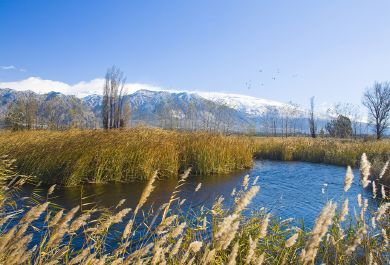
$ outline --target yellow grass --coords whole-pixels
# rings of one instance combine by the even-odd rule
[[[345,165],[357,166],[361,155],[365,152],[370,159],[379,158],[382,160],[386,160],[390,158],[390,140],[373,141],[353,140],[354,139],[346,140],[336,139],[299,137],[280,138],[272,137],[257,137],[255,141],[255,157],[287,161],[303,161],[347,166]]]
[[[82,181],[97,182],[142,180],[151,177],[156,169],[161,177],[176,177],[179,171],[188,167],[192,167],[192,172],[205,176],[216,173],[225,173],[251,167],[253,162],[250,141],[246,138],[206,133],[192,133],[168,131],[158,129],[136,128],[127,130],[113,130],[109,131],[95,130],[82,131],[76,130],[60,132],[44,131],[8,132],[0,134],[0,155],[5,154],[16,159],[16,164],[21,173],[34,175],[48,183],[61,183],[65,185],[76,185]]]
[[[259,191],[258,185],[240,190],[234,196],[235,203],[231,209],[224,209],[222,200],[218,200],[211,209],[198,210],[193,219],[186,219],[177,200],[176,204],[166,204],[168,216],[164,219],[156,219],[162,212],[145,212],[142,208],[144,197],[140,199],[138,207],[142,211],[133,211],[118,204],[115,208],[94,210],[79,213],[79,206],[65,212],[56,210],[48,199],[24,211],[2,207],[7,201],[12,200],[12,189],[19,187],[24,181],[16,176],[7,189],[0,187],[6,193],[0,199],[0,264],[172,264],[332,264],[376,264],[380,265],[389,264],[390,203],[382,202],[380,207],[374,206],[370,210],[365,204],[354,210],[362,214],[345,213],[340,206],[331,201],[325,204],[314,225],[312,230],[303,230],[293,225],[289,220],[269,219],[270,215],[263,211],[253,213],[245,218],[241,212],[250,204],[252,199]],[[13,173],[8,163],[0,163],[0,171]],[[368,222],[363,216],[368,210],[374,218]],[[178,182],[176,190],[182,185],[186,178],[182,177]],[[126,229],[115,229],[116,224],[126,225]],[[142,237],[138,239],[132,238],[141,230]],[[144,193],[148,194],[154,190],[146,186]],[[137,213],[141,220],[135,225]],[[38,241],[32,242],[33,234]]]
[[[374,141],[325,139],[314,139],[303,137],[280,138],[270,137],[226,136],[219,134],[200,132],[180,132],[146,128],[136,128],[125,130],[72,130],[60,132],[48,131],[0,132],[0,155],[7,155],[17,160],[16,164],[20,173],[35,175],[45,182],[50,183],[58,183],[69,186],[78,184],[82,182],[98,182],[102,183],[110,181],[122,182],[148,179],[156,169],[159,173],[159,177],[176,177],[179,172],[191,167],[192,173],[205,176],[230,172],[251,167],[253,163],[253,158],[270,159],[288,161],[303,161],[342,165],[358,166],[360,156],[365,152],[370,160],[374,161],[374,166],[379,169],[390,157],[390,140]],[[390,177],[388,173],[382,180],[389,183]]]

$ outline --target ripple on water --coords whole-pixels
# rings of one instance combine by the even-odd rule
[[[214,176],[205,178],[197,177],[190,177],[182,189],[180,196],[187,201],[180,207],[185,211],[203,205],[210,207],[216,198],[221,195],[225,197],[225,206],[234,203],[230,195],[233,188],[240,188],[244,175],[249,174],[253,182],[254,176],[259,176],[258,184],[261,188],[259,193],[254,198],[249,208],[256,211],[264,207],[275,216],[285,219],[291,217],[297,220],[304,219],[306,225],[311,226],[322,208],[328,200],[332,200],[341,205],[345,198],[349,197],[351,210],[357,208],[356,197],[358,193],[363,193],[369,200],[370,206],[378,203],[371,199],[370,191],[363,191],[358,184],[358,170],[354,171],[355,176],[354,183],[348,193],[343,193],[343,184],[346,169],[343,167],[302,162],[292,162],[264,161],[256,160],[252,170],[223,176]],[[91,196],[85,202],[92,201],[97,204],[107,207],[113,207],[122,199],[126,199],[125,207],[134,208],[145,185],[144,181],[127,184],[85,185],[81,194],[80,187],[57,189],[53,195],[54,202],[68,209],[79,204],[81,196]],[[150,197],[147,207],[153,202],[153,206],[157,207],[168,201],[177,181],[173,179],[159,181]],[[201,189],[195,193],[195,189],[199,182],[203,183]],[[31,193],[31,188],[26,188],[24,196]],[[251,211],[247,210],[246,215]]]

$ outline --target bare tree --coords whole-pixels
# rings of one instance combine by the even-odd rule
[[[289,103],[283,106],[280,112],[280,117],[282,122],[282,126],[284,133],[285,137],[288,137],[290,133],[291,134],[295,134],[296,130],[296,126],[299,115],[299,105],[292,102],[289,102]]]
[[[390,83],[386,82],[381,83],[375,82],[373,87],[367,89],[363,96],[362,104],[367,107],[370,121],[374,126],[377,139],[381,139],[385,131],[389,125],[390,113]]]
[[[298,104],[291,102],[290,101],[291,111],[291,116],[290,133],[292,132],[293,135],[296,135],[297,131],[298,131],[299,123],[301,119],[301,116],[300,107]]]
[[[126,79],[123,73],[120,69],[115,66],[108,69],[105,78],[105,82],[103,90],[103,104],[102,108],[103,128],[106,129],[118,128],[126,124],[123,113],[124,111],[123,106],[124,102],[125,86]]]
[[[69,109],[64,106],[61,102],[61,100],[57,97],[55,97],[49,101],[46,102],[43,108],[44,110],[45,116],[47,116],[47,125],[49,129],[56,130],[60,130],[66,123],[66,117],[69,110]]]
[[[309,122],[310,132],[312,138],[316,138],[317,125],[316,122],[314,111],[315,104],[314,103],[314,97],[311,97],[310,102]]]
[[[38,118],[38,112],[39,104],[37,99],[34,93],[28,90],[27,92],[20,96],[14,103],[10,105],[8,109],[6,118],[6,122],[10,124],[14,130],[22,129],[26,129],[28,130],[32,129],[36,126]]]
[[[352,125],[353,129],[353,134],[356,139],[358,135],[359,134],[360,136],[362,133],[361,129],[362,125],[362,119],[361,106],[355,105],[353,105],[352,113],[351,118]],[[358,128],[360,128],[360,129],[359,133],[358,132]]]
[[[20,130],[25,128],[25,121],[23,105],[21,101],[20,100],[16,100],[16,102],[15,102],[8,106],[8,107],[5,119],[5,123],[13,129],[11,130]]]
[[[272,133],[274,137],[275,136],[277,135],[278,123],[280,119],[280,111],[277,109],[273,107],[269,107],[267,111],[267,117],[269,125],[271,130],[271,135]]]
[[[33,128],[35,124],[38,111],[38,101],[35,96],[33,92],[29,91],[28,91],[25,97],[24,102],[25,117],[26,121],[26,125],[27,129],[31,129]]]
[[[127,103],[122,100],[122,114],[120,119],[120,127],[123,128],[127,127],[128,125],[129,123],[131,127],[130,121],[131,119],[130,102]]]
[[[328,114],[329,114],[335,117],[342,116],[348,117],[350,119],[352,126],[352,133],[355,138],[357,137],[359,124],[360,126],[361,124],[361,111],[359,106],[349,103],[337,103],[333,108],[328,110]]]
[[[288,137],[288,132],[290,120],[291,119],[290,106],[288,105],[286,105],[282,107],[281,111],[280,116],[282,123],[282,128],[284,132],[285,137]]]

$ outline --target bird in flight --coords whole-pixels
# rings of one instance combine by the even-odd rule
[[[248,90],[251,89],[251,79],[250,81],[245,83],[246,86]]]

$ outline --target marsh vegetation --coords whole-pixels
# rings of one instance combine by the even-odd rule
[[[68,210],[58,209],[49,201],[56,187],[52,186],[48,191],[42,202],[25,209],[20,209],[13,207],[17,189],[26,182],[32,182],[31,178],[13,175],[12,161],[3,159],[1,173],[3,186],[1,199],[2,213],[1,217],[0,258],[1,262],[7,264],[55,264],[59,263],[72,264],[318,264],[389,264],[389,214],[390,204],[384,200],[370,209],[367,194],[359,193],[356,198],[358,207],[353,212],[347,195],[340,206],[334,201],[327,201],[310,229],[294,224],[291,219],[280,220],[258,206],[248,214],[243,214],[255,196],[260,192],[261,178],[245,176],[241,184],[229,194],[234,202],[229,208],[225,206],[223,197],[219,197],[210,207],[203,207],[191,218],[179,211],[183,200],[179,192],[188,180],[189,170],[180,176],[172,194],[157,211],[151,211],[144,207],[157,185],[157,171],[150,177],[134,209],[126,208],[122,199],[117,205],[106,209],[96,208],[81,211],[79,206]],[[364,188],[368,186],[371,164],[364,153],[361,160],[360,179],[348,168],[346,172],[343,187],[346,196],[353,182],[361,182]],[[366,218],[368,211],[371,218]]]
[[[4,132],[0,134],[0,155],[8,155],[17,160],[16,164],[20,173],[36,176],[46,183],[56,183],[68,186],[73,186],[85,182],[103,183],[108,182],[125,182],[148,179],[155,170],[159,170],[159,176],[165,178],[172,178],[187,168],[192,167],[192,174],[204,176],[215,174],[228,173],[252,167],[254,158],[268,159],[286,161],[303,161],[348,166],[358,166],[361,154],[365,152],[374,165],[377,178],[381,169],[390,157],[390,141],[386,140],[376,141],[369,141],[346,139],[332,139],[297,137],[254,137],[233,135],[229,136],[216,133],[198,132],[180,132],[138,127],[133,129],[104,131],[100,130],[38,131]],[[389,173],[380,180],[384,182],[389,182]]]
[[[389,260],[389,204],[386,200],[389,176],[388,164],[389,142],[385,140],[377,141],[348,140],[295,137],[281,138],[229,135],[205,132],[185,132],[137,127],[139,128],[105,131],[99,130],[38,131],[4,132],[0,134],[0,153],[3,157],[0,170],[2,186],[0,226],[0,262],[8,264],[236,264],[387,264]],[[221,183],[227,180],[226,174],[251,168],[255,158],[288,161],[303,161],[347,166],[343,189],[337,196],[323,197],[332,199],[319,201],[324,206],[317,217],[305,222],[287,218],[282,219],[256,199],[263,179],[247,175],[224,196],[216,196],[210,204],[204,202],[187,205],[188,193],[183,193],[185,185],[196,175],[200,183],[192,188],[193,197],[202,187],[201,182],[218,175]],[[133,185],[144,188],[137,197],[138,202],[130,207],[123,198],[105,207],[94,201],[94,194],[85,194],[82,188],[77,206],[63,207],[56,202],[56,189],[60,186],[78,186],[93,183],[120,183],[142,181]],[[156,186],[162,186],[167,179],[176,183],[166,195],[152,202]],[[361,183],[363,187],[360,193],[351,188],[353,181]],[[26,196],[22,193],[25,184],[33,188],[33,193]],[[304,180],[313,182],[315,178],[305,173]],[[325,187],[312,197],[326,195]],[[55,184],[48,189],[42,189],[40,185]],[[354,173],[351,166],[361,170]],[[249,208],[252,201],[257,204]]]

